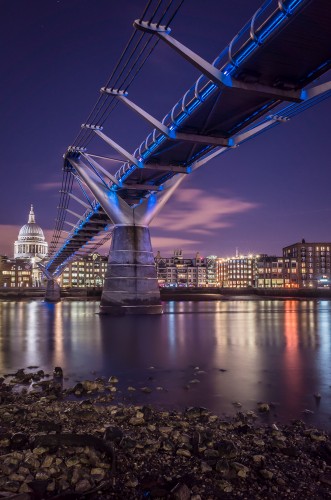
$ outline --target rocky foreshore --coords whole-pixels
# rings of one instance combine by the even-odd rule
[[[68,389],[63,389],[61,368],[56,368],[51,378],[41,370],[27,372],[21,370],[0,379],[0,498],[23,500],[55,498],[60,499],[149,499],[210,500],[222,498],[269,499],[331,499],[331,443],[329,434],[308,426],[299,419],[283,426],[277,424],[261,425],[253,411],[239,411],[235,417],[226,418],[213,414],[205,408],[191,407],[182,412],[174,411],[162,411],[148,405],[124,405],[113,401],[118,380],[115,376],[83,381]],[[258,411],[268,411],[268,404],[261,404]]]

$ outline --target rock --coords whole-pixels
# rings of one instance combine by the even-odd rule
[[[217,449],[220,457],[228,458],[229,459],[237,457],[238,451],[236,447],[233,443],[232,441],[226,440],[222,440],[217,443],[216,446]]]
[[[112,384],[117,383],[119,382],[119,379],[115,376],[111,376],[108,381],[110,383],[114,383]]]
[[[270,407],[268,403],[258,403],[258,410],[259,412],[263,412],[265,413],[270,411]]]
[[[249,472],[249,468],[246,466],[238,462],[232,462],[231,464],[231,468],[234,469],[238,477],[245,478],[246,478]]]
[[[54,378],[63,378],[63,371],[61,367],[55,367],[53,373]]]
[[[134,476],[129,476],[127,479],[126,483],[125,481],[125,486],[129,487],[130,488],[135,488],[139,483],[138,479]]]
[[[27,434],[22,432],[18,432],[14,434],[13,434],[10,439],[10,443],[13,449],[20,449],[24,447],[25,447],[28,442],[29,439]]]
[[[127,389],[127,390],[132,392],[137,390],[133,387],[131,386],[130,385]]]
[[[206,449],[203,454],[206,459],[210,459],[217,458],[219,457],[219,453],[218,450],[212,449]]]
[[[104,434],[104,439],[108,441],[113,441],[118,442],[122,439],[123,435],[123,431],[118,427],[110,426],[106,428]]]
[[[268,480],[272,479],[274,475],[273,472],[267,469],[261,469],[259,472],[261,476],[265,479],[269,479]]]
[[[131,418],[129,421],[130,424],[135,426],[139,425],[143,425],[145,422],[144,418],[132,417]]]
[[[203,473],[211,472],[212,470],[212,468],[209,464],[205,462],[201,462],[200,466],[202,474]]]
[[[188,450],[183,448],[179,448],[178,450],[177,448],[176,455],[181,456],[188,458],[191,457],[191,452]]]
[[[101,481],[105,476],[105,470],[101,468],[96,467],[91,469],[91,476],[94,480],[99,481]]]
[[[191,496],[191,492],[187,485],[185,484],[178,483],[171,491],[173,500],[190,500]]]
[[[228,481],[222,480],[218,482],[218,485],[220,490],[225,492],[226,493],[230,493],[234,490],[233,489],[232,485]]]
[[[146,393],[150,393],[153,391],[148,387],[142,387],[141,390],[142,392]]]
[[[331,473],[326,473],[328,474],[323,474],[319,476],[319,481],[326,485],[331,486]]]
[[[91,485],[89,481],[87,479],[83,479],[79,481],[78,481],[75,487],[75,492],[78,493],[84,493],[91,489]]]

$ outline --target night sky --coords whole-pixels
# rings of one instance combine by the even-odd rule
[[[132,23],[143,11],[145,0],[11,0],[2,2],[0,28],[1,78],[0,106],[1,142],[0,252],[11,256],[19,228],[27,221],[30,204],[34,204],[37,222],[44,229],[49,243],[57,212],[62,175],[62,155],[74,139],[98,97],[133,30]],[[154,250],[170,256],[174,248],[182,248],[186,256],[193,256],[197,250],[203,255],[229,256],[238,251],[281,255],[281,248],[304,238],[308,241],[330,241],[331,196],[330,139],[331,100],[326,100],[290,121],[219,157],[189,176],[153,223],[151,228]],[[186,0],[171,25],[172,35],[211,62],[262,4],[262,0]],[[130,97],[158,118],[162,118],[194,82],[200,74],[161,41],[130,89]],[[132,153],[151,129],[124,106],[118,106],[105,127],[105,132]],[[88,152],[96,150],[92,142]]]

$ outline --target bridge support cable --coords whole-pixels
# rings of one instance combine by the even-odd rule
[[[94,171],[88,168],[81,159],[73,158],[68,158],[68,160],[98,201],[114,225],[111,248],[109,254],[107,271],[100,306],[100,312],[110,314],[160,314],[162,310],[154,260],[149,231],[149,224],[161,209],[187,175],[183,174],[177,175],[167,182],[163,190],[149,195],[139,205],[131,206],[113,189],[104,185]]]
[[[138,74],[157,45],[158,41],[154,39],[145,33],[138,33],[134,30],[107,82],[106,87],[114,87],[119,85],[128,89]],[[149,2],[144,10],[144,15],[150,23],[154,20],[158,25],[164,20],[168,25],[175,16],[183,2],[183,0],[178,1],[174,0],[158,0],[158,4],[154,8],[153,1]],[[115,99],[101,94],[89,115],[86,121],[102,125],[114,110],[117,104]],[[80,130],[73,143],[75,146],[86,145],[93,139],[93,135],[90,130]]]

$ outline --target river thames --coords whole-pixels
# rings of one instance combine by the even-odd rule
[[[51,374],[55,366],[61,366],[65,376],[64,386],[70,387],[77,381],[115,375],[119,380],[116,402],[129,402],[141,404],[155,404],[162,408],[183,409],[188,406],[204,406],[218,414],[234,415],[238,411],[257,410],[258,402],[271,403],[271,413],[262,417],[267,421],[284,423],[292,419],[301,419],[323,429],[331,430],[331,301],[319,299],[303,300],[254,299],[247,297],[209,302],[165,302],[163,316],[110,317],[98,315],[99,301],[64,301],[54,304],[37,301],[0,301],[0,374],[4,375],[29,366],[36,366]],[[152,392],[145,394],[142,389],[147,386]],[[134,387],[136,391],[128,391],[128,387]]]

